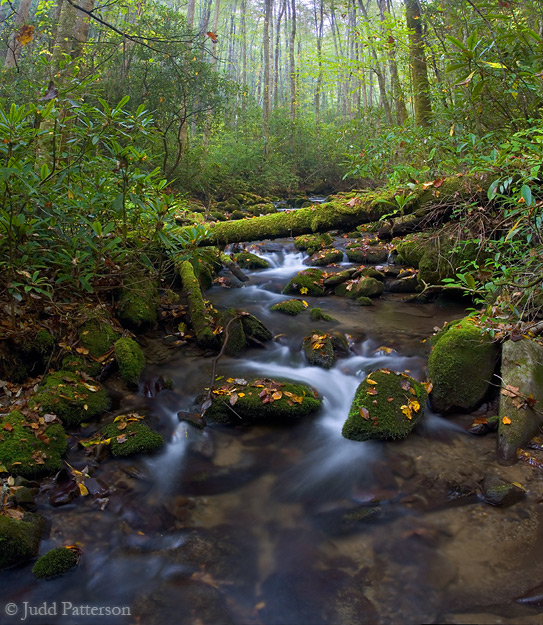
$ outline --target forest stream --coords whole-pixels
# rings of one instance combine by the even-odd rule
[[[80,497],[67,505],[52,508],[46,488],[37,496],[38,512],[50,520],[50,530],[40,549],[42,553],[58,545],[81,544],[83,554],[79,568],[45,583],[33,579],[29,566],[1,572],[2,594],[19,605],[49,606],[50,614],[28,614],[24,622],[41,625],[98,623],[156,625],[411,625],[423,623],[543,623],[538,608],[513,602],[543,580],[542,483],[537,470],[523,463],[504,468],[495,461],[496,434],[477,438],[467,433],[474,415],[437,416],[430,413],[407,439],[394,442],[354,442],[340,434],[358,383],[372,370],[383,367],[424,380],[428,349],[424,342],[437,326],[465,314],[460,304],[406,304],[400,295],[386,294],[372,306],[361,307],[351,300],[334,296],[310,299],[338,321],[334,323],[305,321],[270,311],[288,280],[305,267],[305,255],[288,240],[255,244],[250,250],[271,262],[271,269],[248,272],[250,279],[243,288],[214,287],[206,294],[218,310],[232,306],[257,315],[276,337],[266,348],[252,348],[237,359],[222,357],[217,366],[217,376],[286,378],[310,384],[323,398],[323,409],[293,426],[209,426],[201,430],[177,418],[178,411],[195,411],[198,393],[210,385],[211,359],[192,349],[169,350],[158,337],[149,340],[147,378],[171,377],[174,390],[164,390],[151,398],[127,398],[126,405],[145,401],[151,416],[169,442],[157,455],[105,460],[92,474],[108,487],[108,497]],[[352,352],[329,370],[308,366],[301,350],[302,337],[314,328],[324,330],[332,327],[347,335]],[[489,474],[520,483],[527,492],[525,500],[505,509],[483,503],[477,486]],[[62,614],[64,601],[74,606],[109,606],[109,616],[88,614],[69,618]],[[68,461],[81,468],[83,451],[72,449]],[[23,613],[16,616],[0,615],[1,624],[21,621]]]

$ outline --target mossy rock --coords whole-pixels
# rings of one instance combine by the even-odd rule
[[[329,315],[323,312],[320,307],[315,307],[310,310],[310,316],[313,321],[319,321],[334,322],[338,320]]]
[[[32,478],[55,472],[62,468],[62,456],[65,452],[67,447],[66,435],[62,426],[58,423],[54,423],[45,428],[35,430],[30,426],[34,422],[28,421],[19,411],[12,411],[1,420],[0,427],[2,434],[0,445],[0,464],[9,474]]]
[[[318,266],[324,266],[335,263],[340,263],[343,259],[343,252],[339,250],[332,248],[325,248],[313,254],[309,260],[310,264]]]
[[[271,308],[272,311],[276,311],[293,316],[297,315],[304,311],[306,307],[302,300],[290,299],[274,304]]]
[[[55,339],[50,332],[44,329],[39,329],[34,338],[32,348],[43,358],[49,358],[54,349],[56,345]]]
[[[260,344],[272,340],[273,336],[272,332],[255,316],[251,314],[244,313],[241,317],[243,328],[247,341],[248,346],[251,342]]]
[[[8,516],[0,515],[0,569],[2,569],[25,562],[35,557],[38,553],[39,547],[45,524],[42,516],[26,512],[22,520],[17,520]]]
[[[109,351],[119,336],[114,330],[110,324],[106,321],[97,317],[90,319],[83,324],[79,331],[79,335],[82,346],[88,350],[90,355],[95,358],[99,358]]]
[[[371,298],[379,297],[384,292],[384,284],[379,280],[369,277],[363,277],[358,279],[349,281],[342,284],[335,288],[335,294],[341,296],[346,296],[353,299],[358,299],[362,297]]]
[[[40,406],[41,413],[53,413],[69,427],[76,426],[83,422],[96,418],[108,409],[109,405],[108,395],[97,381],[85,382],[75,372],[62,370],[48,375],[43,381],[43,387],[31,400],[32,406]]]
[[[115,342],[114,351],[116,361],[118,365],[121,376],[127,385],[131,388],[137,388],[140,376],[146,365],[146,360],[141,348],[134,339],[127,337],[122,337]]]
[[[33,576],[39,579],[49,579],[63,574],[78,564],[79,558],[79,551],[66,547],[59,547],[51,550],[39,558],[32,569]]]
[[[387,249],[379,249],[373,248],[369,249],[365,248],[360,248],[356,249],[346,249],[347,256],[350,262],[357,263],[379,264],[384,263],[387,261],[389,253]]]
[[[356,273],[356,269],[350,268],[339,272],[329,275],[324,279],[323,284],[326,288],[334,288],[352,278],[352,276]]]
[[[242,252],[235,255],[234,259],[241,268],[251,270],[265,269],[271,267],[268,261],[250,252]]]
[[[231,220],[240,220],[244,218],[246,216],[245,215],[242,210],[238,209],[236,209],[232,211],[231,216]]]
[[[372,306],[373,304],[372,300],[370,298],[363,296],[356,298],[356,303],[361,306]]]
[[[226,329],[228,325],[228,337],[226,346],[224,348],[224,353],[230,356],[235,357],[239,356],[241,352],[245,349],[247,341],[241,318],[238,314],[238,311],[233,308],[228,308],[221,317],[220,324],[222,326],[223,330],[221,337],[223,344],[226,339]]]
[[[114,457],[125,457],[140,453],[147,454],[155,452],[163,446],[164,440],[161,435],[140,421],[128,421],[120,420],[109,425],[103,428],[101,432],[102,437],[106,439],[111,439],[110,444],[110,448]]]
[[[333,243],[333,239],[330,234],[326,233],[322,234],[309,234],[300,236],[295,239],[294,244],[297,249],[304,250],[311,255],[323,248]]]
[[[317,269],[309,269],[300,272],[293,277],[284,288],[282,292],[284,294],[288,294],[316,296],[324,295],[325,291],[323,284],[323,272]]]
[[[212,404],[205,413],[206,417],[214,422],[231,424],[263,422],[272,424],[277,423],[293,423],[302,417],[315,412],[320,408],[321,399],[317,397],[311,388],[303,384],[290,381],[275,381],[266,378],[249,381],[244,384],[227,384],[215,390],[212,396]],[[275,392],[277,399],[273,399]]]
[[[369,374],[357,389],[348,417],[343,426],[342,433],[345,438],[360,441],[375,439],[387,440],[405,438],[422,417],[427,398],[427,393],[424,386],[406,374],[393,372],[384,369],[380,369]]]
[[[261,202],[255,204],[247,205],[246,210],[255,216],[264,215],[275,213],[277,209],[273,203],[267,202]]]
[[[489,391],[499,353],[499,348],[489,335],[476,325],[472,319],[466,318],[459,322],[449,325],[433,339],[434,346],[428,361],[428,376],[434,387],[430,397],[433,409],[440,414],[455,408],[469,411],[480,405]]]
[[[210,216],[213,220],[218,221],[226,221],[227,217],[222,213],[218,211],[214,211],[210,213]],[[220,207],[227,209],[227,206],[223,206],[225,207]]]
[[[313,366],[318,366],[329,370],[334,364],[336,360],[336,356],[330,335],[320,333],[315,331],[310,335],[303,338],[302,349],[309,364]]]
[[[425,239],[418,235],[409,236],[399,242],[395,248],[398,254],[396,262],[417,268],[418,268],[420,260],[421,260],[425,253]]]
[[[386,278],[384,274],[380,271],[372,267],[365,267],[359,271],[359,275],[365,277],[370,277],[380,281],[384,282]]]
[[[157,310],[159,302],[158,288],[156,282],[147,276],[139,276],[138,278],[128,282],[122,290],[118,304],[117,313],[118,317],[125,327],[135,330],[141,330],[154,325],[157,321]]]

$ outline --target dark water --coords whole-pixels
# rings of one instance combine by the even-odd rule
[[[209,426],[203,432],[177,420],[177,411],[194,409],[196,396],[210,383],[211,359],[181,351],[165,364],[154,366],[154,373],[173,377],[176,391],[163,391],[150,405],[150,413],[169,439],[164,451],[153,457],[101,462],[94,474],[110,486],[111,494],[104,510],[88,496],[61,508],[50,508],[46,491],[39,496],[39,511],[51,521],[47,539],[42,544],[42,553],[55,546],[78,543],[85,553],[78,569],[48,582],[35,581],[28,565],[0,573],[2,602],[16,604],[20,613],[9,617],[0,605],[0,623],[73,624],[309,625],[456,623],[539,623],[537,609],[518,606],[510,600],[542,580],[539,482],[525,467],[510,468],[508,476],[523,481],[534,494],[525,507],[503,511],[481,504],[474,495],[476,480],[494,469],[493,441],[465,436],[461,419],[446,420],[431,414],[409,439],[395,443],[359,443],[342,439],[341,429],[358,383],[371,370],[383,366],[424,379],[427,349],[423,341],[437,325],[462,315],[462,308],[406,304],[391,294],[363,309],[350,300],[331,296],[305,299],[338,319],[336,324],[312,323],[307,313],[293,318],[269,311],[287,280],[304,266],[302,255],[277,242],[260,252],[275,264],[272,269],[252,273],[250,282],[242,289],[212,288],[208,296],[217,308],[233,306],[256,314],[277,337],[266,349],[248,350],[241,359],[222,358],[216,375],[286,377],[312,384],[324,398],[322,412],[290,428]],[[306,365],[301,353],[302,337],[314,328],[346,332],[353,352],[328,371]],[[32,615],[27,611],[40,608],[50,614]]]

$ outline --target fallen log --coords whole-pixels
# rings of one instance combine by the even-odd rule
[[[210,227],[209,236],[200,242],[201,245],[220,245],[272,238],[289,237],[338,229],[345,230],[354,228],[361,224],[377,221],[381,218],[394,212],[394,207],[398,206],[393,192],[379,192],[371,191],[349,198],[337,196],[328,202],[310,207],[260,216],[255,218],[232,221],[219,222]],[[436,208],[447,206],[458,206],[486,193],[490,180],[490,176],[458,175],[419,185],[411,193],[412,197],[403,208],[404,214],[417,213],[417,218],[422,218]]]
[[[188,261],[184,261],[179,268],[179,274],[181,278],[183,286],[183,291],[187,298],[190,318],[198,345],[205,349],[218,349],[218,340],[213,331],[213,321],[206,308],[199,281],[196,277],[194,271],[192,264]]]

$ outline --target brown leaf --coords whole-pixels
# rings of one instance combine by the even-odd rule
[[[229,400],[229,404],[232,406],[234,406],[237,402],[239,398],[238,394],[237,393],[233,393],[230,397]]]
[[[7,422],[3,424],[3,429],[10,432],[13,431],[14,428],[13,427],[9,422]]]
[[[360,415],[363,419],[368,420],[369,420],[370,416],[368,409],[364,407],[360,407],[359,410]]]

